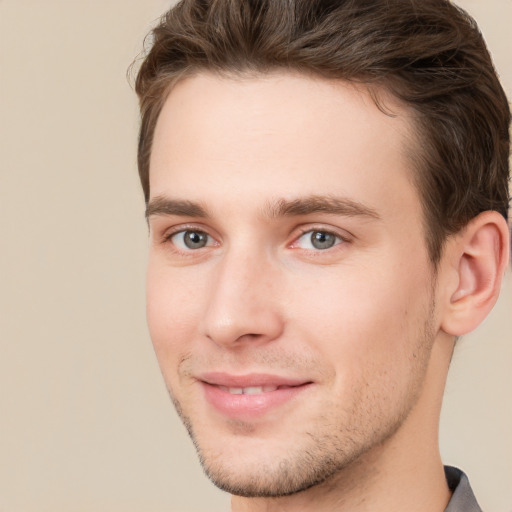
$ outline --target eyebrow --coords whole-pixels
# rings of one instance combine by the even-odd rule
[[[199,204],[191,201],[166,198],[161,196],[158,196],[150,201],[146,207],[145,216],[147,220],[152,216],[158,216],[156,215],[166,216],[171,215],[191,217],[208,218],[209,215],[205,208]]]
[[[352,217],[365,217],[375,219],[381,219],[376,210],[357,201],[341,197],[312,195],[289,200],[283,199],[269,201],[264,208],[264,216],[273,219],[282,217],[303,216],[318,213],[322,213]],[[160,196],[156,196],[147,206],[145,214],[146,218],[160,215],[164,216],[171,215],[189,217],[210,218],[208,211],[201,204],[186,200],[173,199]]]
[[[306,197],[289,200],[281,199],[267,204],[266,210],[267,216],[271,218],[307,215],[317,213],[322,213],[352,217],[360,216],[375,219],[381,219],[376,210],[357,201],[341,197],[312,195]]]

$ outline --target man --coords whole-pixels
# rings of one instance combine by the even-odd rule
[[[480,511],[464,473],[442,466],[438,445],[438,422],[445,380],[456,339],[475,328],[493,308],[509,258],[508,203],[509,107],[480,34],[469,16],[444,0],[303,1],[299,0],[219,0],[212,2],[188,0],[170,10],[153,33],[153,43],[136,79],[142,114],[139,148],[139,169],[146,200],[151,239],[148,274],[148,323],[156,353],[173,401],[196,446],[205,471],[216,485],[232,494],[234,511],[285,510]]]

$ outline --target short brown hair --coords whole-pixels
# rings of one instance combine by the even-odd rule
[[[508,182],[510,141],[509,137],[510,109],[482,37],[473,18],[447,0],[183,0],[165,14],[151,33],[151,47],[141,66],[136,81],[136,91],[140,99],[141,121],[138,151],[138,166],[146,202],[149,198],[149,164],[153,135],[160,110],[172,86],[181,78],[203,70],[224,74],[264,73],[277,69],[292,70],[324,77],[362,82],[371,86],[384,87],[411,109],[415,121],[416,143],[412,157],[415,181],[422,201],[429,254],[434,263],[440,259],[444,238],[463,228],[473,217],[486,210],[497,210],[507,219],[509,201]]]

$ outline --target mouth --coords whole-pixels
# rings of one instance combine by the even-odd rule
[[[218,385],[219,389],[227,392],[231,394],[238,395],[242,394],[247,395],[254,395],[271,392],[281,389],[289,388],[295,386],[252,386],[243,388],[241,387],[232,387],[222,386]]]
[[[221,373],[208,373],[200,376],[198,380],[202,387],[206,401],[215,411],[225,417],[241,420],[252,420],[263,417],[272,410],[282,408],[291,403],[312,387],[314,383],[310,380],[290,378],[272,375],[256,374],[237,376]]]

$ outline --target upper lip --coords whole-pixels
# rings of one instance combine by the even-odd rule
[[[206,372],[197,376],[197,379],[211,385],[228,387],[229,388],[244,388],[251,387],[274,386],[298,386],[310,383],[312,381],[307,379],[259,373],[253,373],[242,375],[236,375],[223,372]]]

